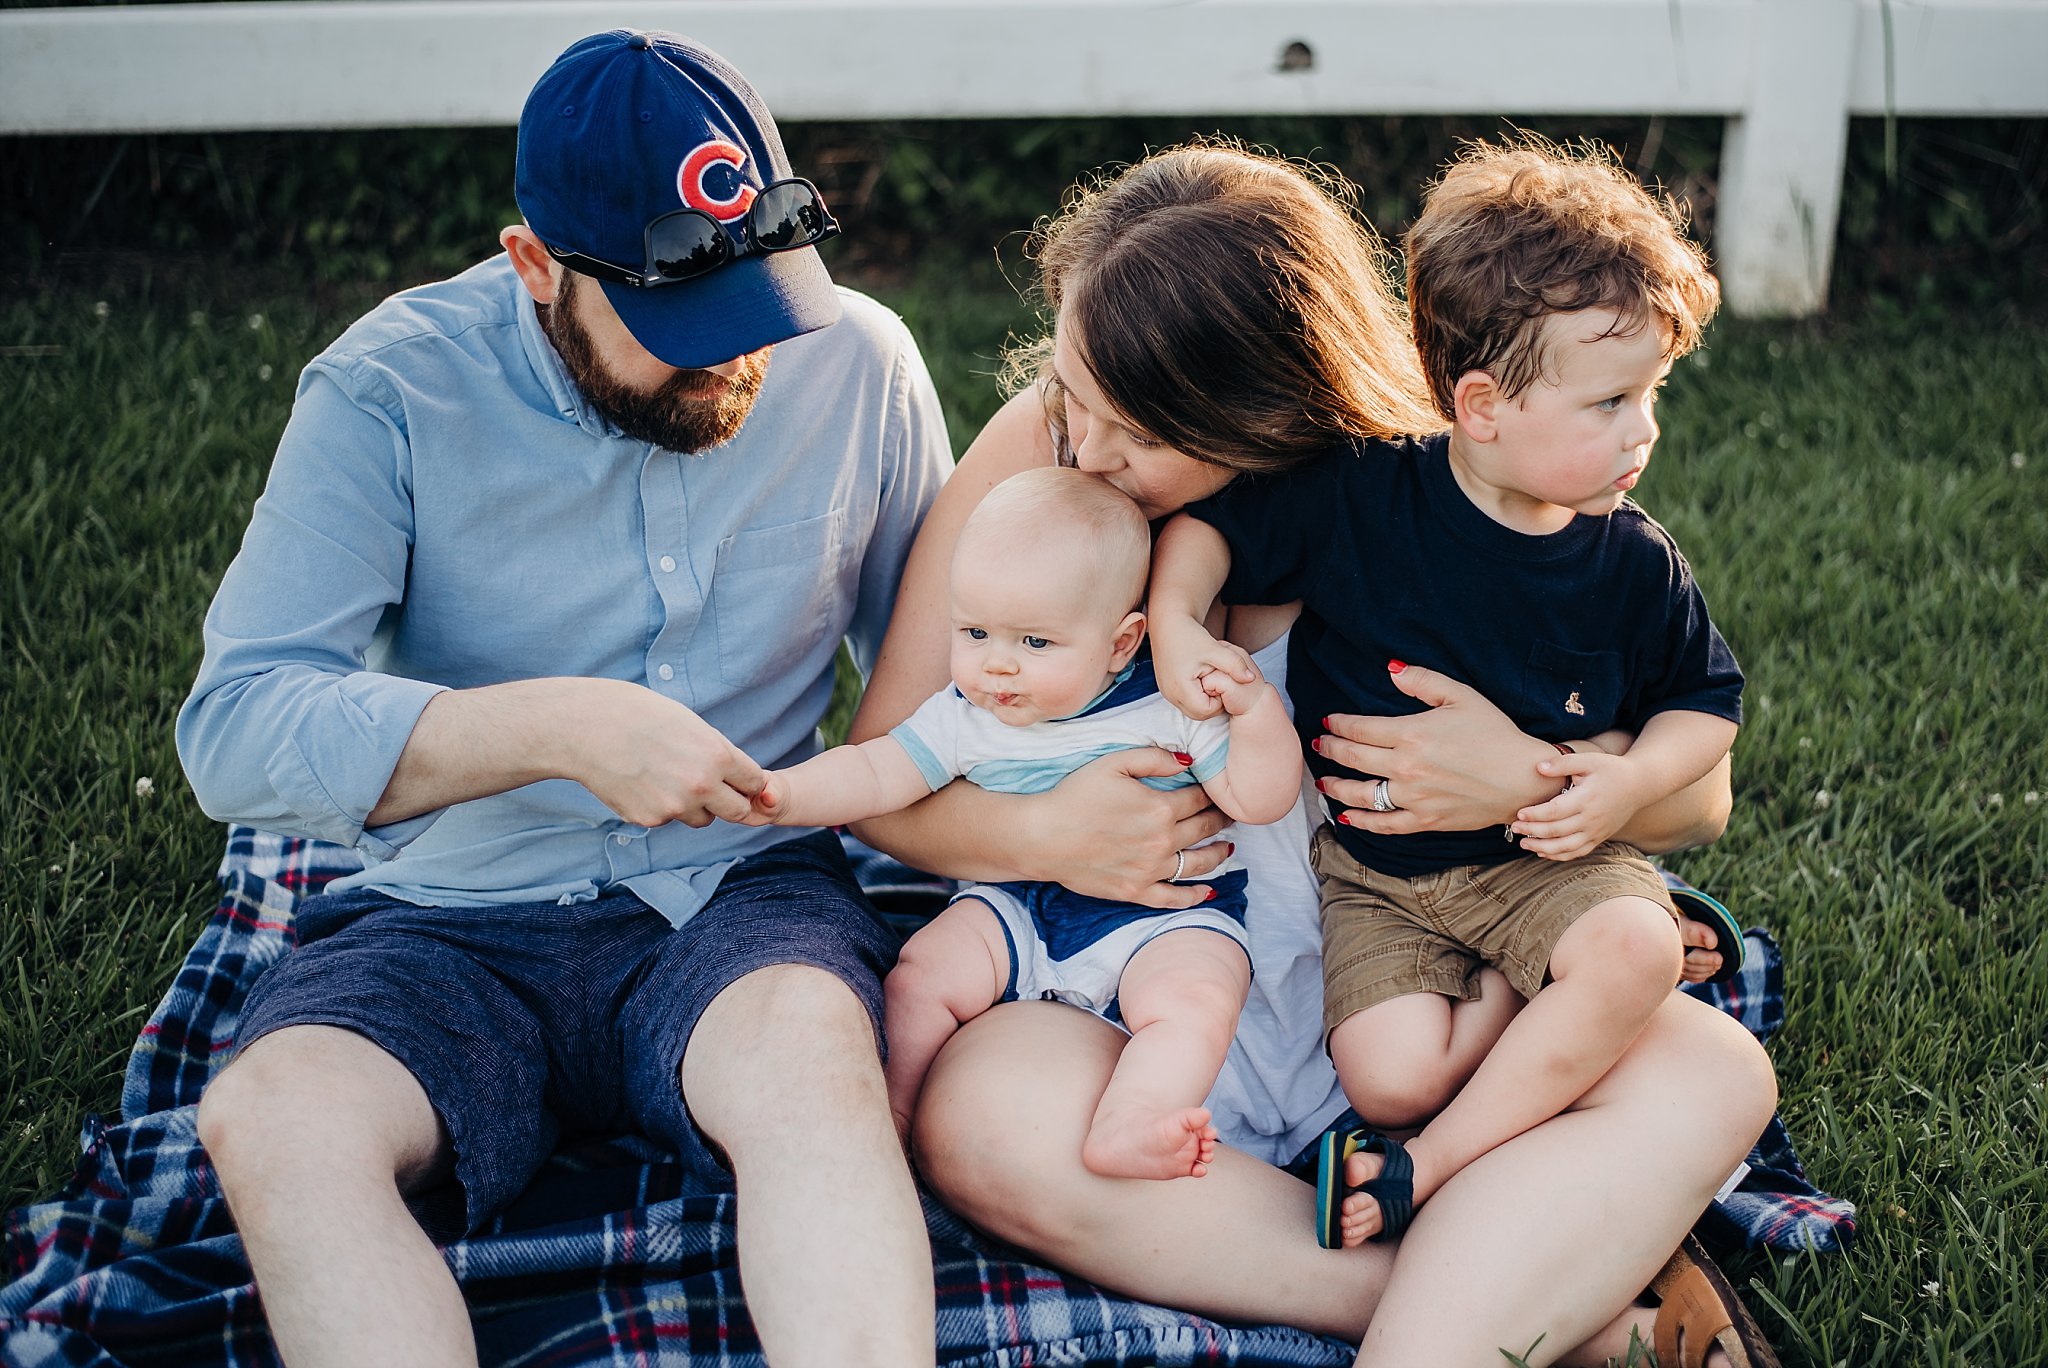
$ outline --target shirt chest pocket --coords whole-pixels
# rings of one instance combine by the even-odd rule
[[[1623,690],[1623,658],[1618,651],[1579,651],[1540,640],[1533,642],[1525,669],[1520,698],[1520,718],[1531,733],[1546,740],[1590,737],[1615,725]]]
[[[808,657],[819,656],[818,669],[827,668],[845,619],[843,573],[846,515],[841,509],[817,517],[776,527],[749,529],[723,539],[717,549],[712,594],[720,676],[728,686],[750,687],[806,665]]]

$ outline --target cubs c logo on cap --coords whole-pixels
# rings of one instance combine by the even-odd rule
[[[743,216],[756,198],[756,189],[737,174],[748,158],[744,149],[727,140],[715,139],[698,145],[683,160],[679,168],[677,182],[680,197],[687,206],[704,212],[721,222],[731,222]],[[706,187],[706,180],[713,167],[721,165],[731,166],[736,188],[731,196],[723,198],[715,197]]]

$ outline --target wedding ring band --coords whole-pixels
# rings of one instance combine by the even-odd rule
[[[1173,873],[1170,877],[1170,882],[1178,882],[1183,877],[1186,851],[1182,849],[1176,851],[1175,856],[1176,863]]]
[[[1371,812],[1384,813],[1398,810],[1398,805],[1392,801],[1389,791],[1389,779],[1380,778],[1372,793],[1369,805]]]

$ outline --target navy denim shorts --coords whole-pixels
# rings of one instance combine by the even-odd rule
[[[696,1188],[729,1191],[731,1176],[687,1114],[677,1085],[677,1070],[697,1019],[721,990],[755,969],[784,964],[816,965],[846,982],[866,1008],[880,1038],[883,979],[900,941],[859,890],[836,837],[828,832],[790,840],[744,860],[726,874],[710,902],[679,930],[632,893],[621,891],[587,903],[424,908],[369,890],[309,899],[299,909],[300,945],[257,979],[236,1031],[240,1047],[283,1027],[316,1023],[353,1030],[398,1059],[421,1085],[451,1136],[468,1227],[473,1230],[524,1188],[564,1135],[639,1132],[675,1150]]]

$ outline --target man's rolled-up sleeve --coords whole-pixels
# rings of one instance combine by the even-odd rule
[[[306,373],[269,477],[242,543],[205,618],[202,670],[176,724],[179,755],[203,809],[214,818],[355,847],[374,858],[388,858],[431,823],[431,816],[366,832],[366,816],[381,797],[422,710],[443,686],[366,670],[366,656],[382,617],[403,598],[413,533],[409,448],[398,402],[367,382],[316,365]]]

